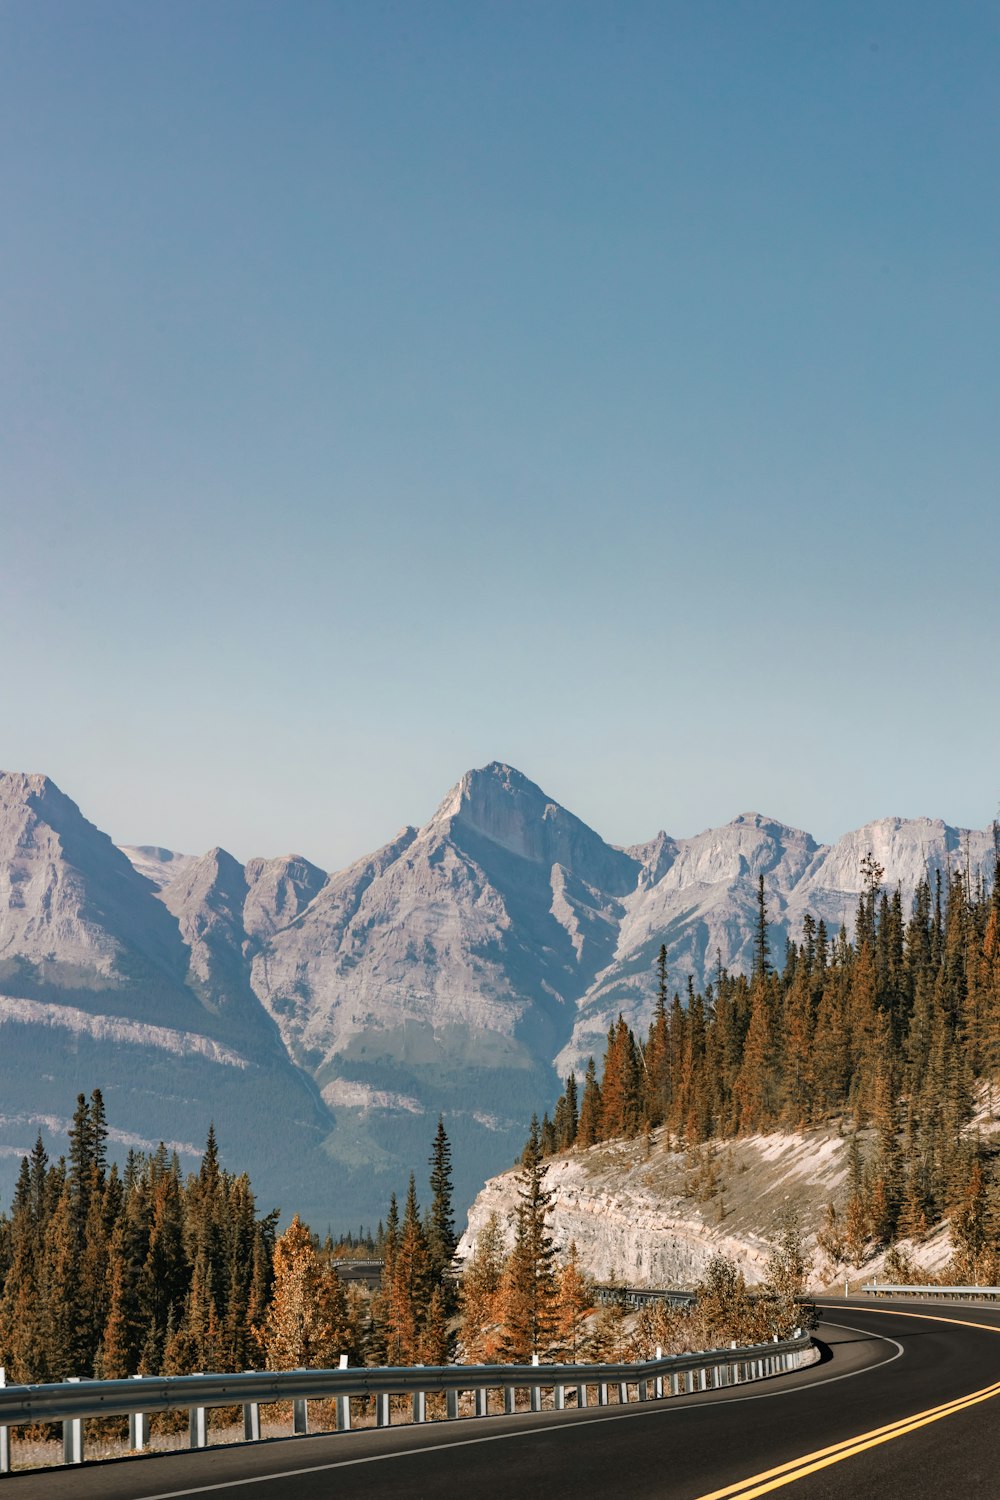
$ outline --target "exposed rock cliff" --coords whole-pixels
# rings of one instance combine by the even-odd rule
[[[713,1256],[721,1254],[735,1261],[751,1286],[764,1279],[768,1257],[791,1211],[797,1217],[811,1264],[811,1283],[817,1287],[838,1282],[838,1271],[816,1247],[827,1203],[843,1201],[848,1168],[847,1140],[834,1132],[818,1130],[738,1138],[689,1151],[667,1150],[663,1132],[653,1132],[648,1148],[642,1139],[604,1143],[548,1160],[544,1185],[553,1195],[549,1226],[557,1251],[563,1255],[574,1242],[585,1270],[598,1281],[639,1287],[692,1286],[700,1279]],[[457,1254],[466,1259],[491,1214],[497,1213],[509,1246],[513,1244],[518,1198],[516,1170],[488,1180],[472,1206]],[[919,1246],[907,1247],[915,1260],[936,1271],[946,1263],[951,1249],[946,1227]],[[879,1274],[884,1256],[866,1262],[865,1274]]]

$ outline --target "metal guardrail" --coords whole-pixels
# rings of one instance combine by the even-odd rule
[[[993,1300],[1000,1298],[1000,1287],[977,1286],[896,1285],[874,1282],[861,1286],[861,1293],[873,1296],[904,1296],[930,1299]]]
[[[475,1417],[488,1416],[490,1392],[502,1393],[502,1412],[514,1414],[516,1391],[528,1389],[530,1411],[541,1411],[542,1389],[552,1389],[554,1410],[564,1410],[566,1388],[576,1388],[578,1406],[587,1406],[589,1390],[596,1388],[598,1406],[609,1405],[609,1387],[617,1385],[620,1404],[630,1402],[633,1387],[639,1402],[744,1383],[797,1369],[813,1343],[808,1334],[799,1331],[790,1340],[664,1357],[641,1363],[417,1366],[381,1368],[347,1367],[343,1359],[340,1369],[137,1377],[125,1380],[85,1380],[43,1385],[4,1386],[0,1371],[0,1473],[10,1473],[9,1428],[32,1423],[62,1422],[64,1464],[80,1464],[84,1453],[84,1420],[128,1415],[130,1447],[139,1452],[149,1445],[149,1414],[169,1410],[188,1409],[190,1447],[207,1447],[207,1410],[214,1407],[241,1405],[245,1442],[261,1438],[260,1406],[265,1403],[292,1402],[294,1435],[309,1432],[307,1401],[321,1399],[336,1401],[336,1432],[351,1429],[351,1398],[374,1398],[377,1426],[390,1426],[390,1396],[411,1395],[413,1423],[426,1422],[426,1394],[444,1392],[448,1419],[459,1417],[459,1393],[475,1392]]]
[[[630,1308],[636,1308],[664,1301],[670,1306],[681,1307],[691,1307],[697,1300],[696,1294],[692,1291],[670,1288],[639,1288],[612,1286],[596,1286],[594,1290],[594,1300],[603,1305],[619,1303]]]

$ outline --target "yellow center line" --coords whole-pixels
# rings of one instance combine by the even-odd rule
[[[807,1454],[698,1497],[698,1500],[723,1500],[727,1497],[736,1497],[740,1500],[752,1500],[856,1454],[887,1442],[1000,1394],[1000,1381],[950,1401]],[[950,1317],[897,1311],[893,1309],[864,1308],[864,1312],[952,1324],[1000,1334],[1000,1327]]]

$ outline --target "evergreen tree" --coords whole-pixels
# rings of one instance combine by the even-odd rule
[[[461,1285],[461,1317],[460,1336],[465,1362],[492,1362],[497,1356],[501,1340],[500,1326],[502,1315],[499,1300],[505,1260],[503,1231],[497,1213],[493,1211],[476,1240],[475,1251],[465,1268]]]
[[[506,1265],[502,1292],[504,1325],[502,1343],[504,1357],[512,1362],[528,1362],[533,1355],[543,1353],[552,1341],[555,1325],[557,1288],[553,1265],[554,1257],[553,1243],[547,1228],[547,1217],[551,1204],[551,1194],[544,1186],[545,1169],[541,1152],[538,1125],[535,1119],[523,1156],[518,1181],[518,1203],[515,1245]]]
[[[584,1088],[577,1133],[577,1143],[582,1147],[588,1147],[596,1143],[601,1137],[602,1103],[600,1087],[597,1080],[595,1063],[593,1057],[589,1057],[585,1075]]]
[[[758,878],[757,903],[758,910],[754,951],[754,977],[761,980],[765,979],[770,971],[770,952],[768,914],[766,901],[764,877],[762,872]]]
[[[443,1119],[440,1115],[432,1149],[430,1183],[432,1197],[427,1238],[428,1273],[432,1282],[440,1284],[443,1273],[451,1264],[457,1244],[453,1204],[451,1148],[443,1123]],[[450,1311],[451,1298],[444,1292],[446,1310]]]

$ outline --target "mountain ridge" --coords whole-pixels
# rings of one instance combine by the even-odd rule
[[[0,1021],[19,1058],[19,1077],[0,1067],[27,1114],[67,1114],[66,1092],[114,1078],[132,1113],[125,1125],[148,1137],[141,1109],[162,1120],[181,1107],[209,1122],[217,1079],[233,1122],[254,1119],[274,1132],[270,1161],[292,1151],[306,1175],[330,1177],[320,1193],[294,1204],[324,1219],[378,1215],[388,1194],[424,1156],[438,1111],[449,1121],[465,1199],[519,1149],[527,1118],[553,1101],[561,1074],[602,1053],[607,1030],[620,1010],[639,1033],[647,1025],[655,995],[655,953],[666,943],[671,989],[704,984],[720,962],[732,971],[749,965],[757,918],[756,878],[763,873],[775,956],[809,910],[835,927],[853,924],[864,854],[871,852],[907,897],[923,873],[965,862],[980,872],[992,871],[992,830],[961,830],[931,818],[874,820],[831,844],[753,810],[685,839],[661,831],[641,845],[615,847],[506,761],[465,772],[422,827],[406,825],[382,847],[331,873],[298,854],[240,861],[222,848],[185,856],[153,844],[117,849],[47,777],[0,772]],[[236,1071],[208,1043],[243,1057],[247,1098],[262,1087],[281,1120],[244,1106],[230,1088]],[[116,1052],[115,1016],[121,1047],[145,1062],[137,1075]],[[0,1151],[26,1144],[15,1128],[2,1126]],[[33,1100],[24,1069],[44,1075]],[[201,1037],[182,1058],[177,1036]]]

